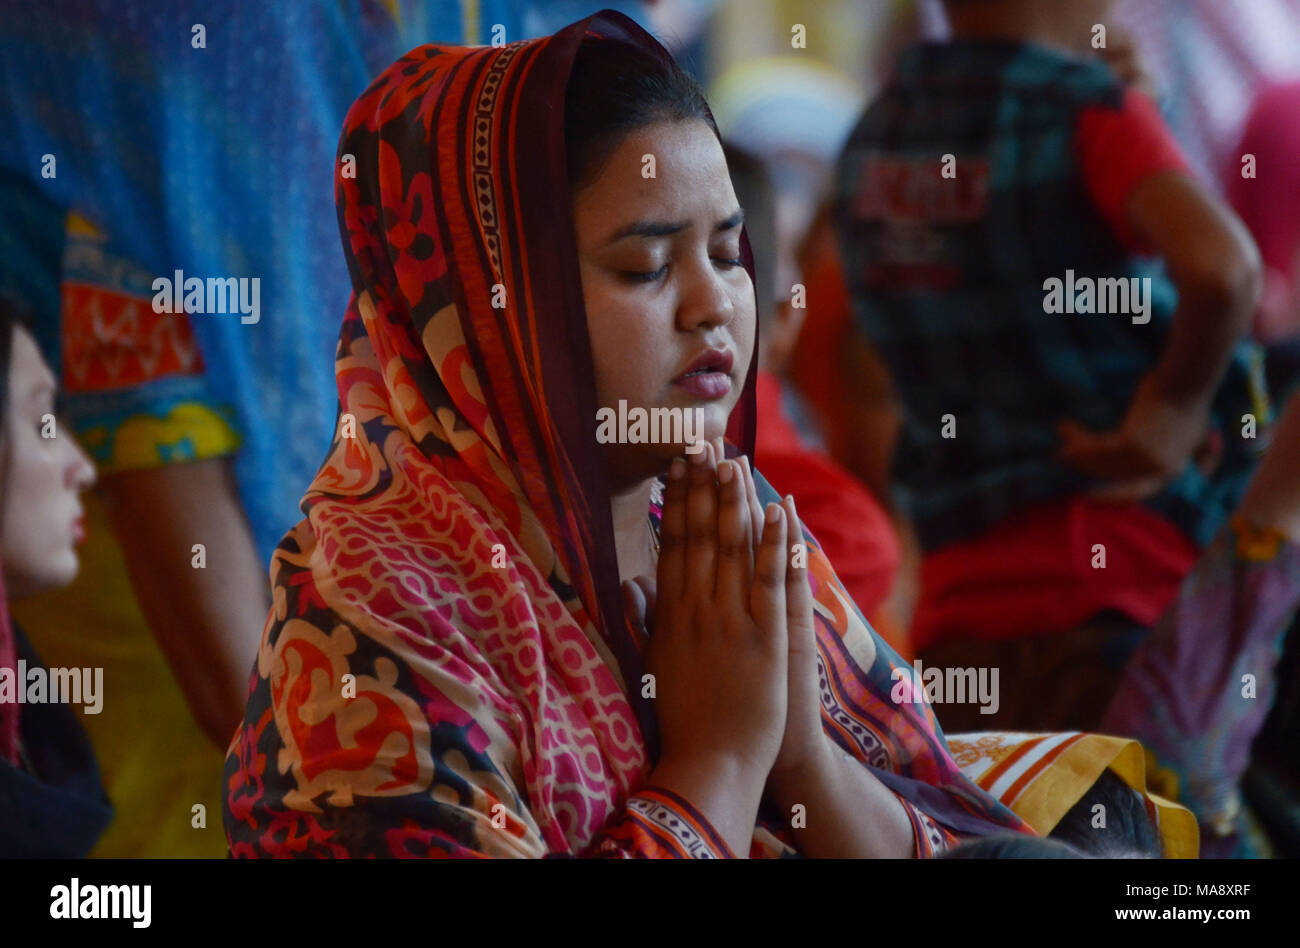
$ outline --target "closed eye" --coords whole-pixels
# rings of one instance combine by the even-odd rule
[[[666,276],[669,268],[666,264],[654,272],[634,271],[623,271],[623,276],[630,281],[636,283],[650,283],[657,282]],[[712,258],[715,263],[728,269],[732,269],[743,266],[743,261],[739,258]]]
[[[653,272],[631,271],[624,271],[624,276],[632,282],[639,283],[649,283],[656,282],[664,277],[667,273],[668,269],[668,265],[666,264],[659,269]]]

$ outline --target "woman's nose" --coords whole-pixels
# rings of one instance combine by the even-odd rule
[[[88,490],[97,481],[95,465],[74,438],[69,437],[68,442],[71,446],[71,455],[65,469],[65,481],[68,487],[80,491]]]
[[[693,267],[685,282],[679,306],[679,317],[684,329],[691,330],[702,324],[713,325],[725,325],[735,318],[736,310],[731,289],[713,261],[709,259],[703,267]]]

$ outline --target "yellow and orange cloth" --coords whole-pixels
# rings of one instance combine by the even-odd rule
[[[946,736],[953,757],[967,777],[1022,818],[1039,834],[1047,835],[1108,768],[1144,798],[1148,815],[1157,827],[1166,858],[1197,858],[1199,843],[1198,823],[1190,810],[1154,792],[1147,785],[1147,756],[1138,741],[1120,737],[1078,732],[1035,734],[1008,732],[980,732]]]

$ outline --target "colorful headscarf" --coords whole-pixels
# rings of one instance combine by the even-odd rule
[[[600,14],[543,39],[495,48],[420,46],[386,70],[350,110],[342,139],[335,194],[353,290],[336,357],[341,416],[332,449],[303,500],[304,519],[281,543],[271,564],[274,602],[252,675],[246,717],[230,746],[226,767],[226,827],[233,855],[602,855],[727,856],[729,848],[688,800],[646,784],[656,756],[652,701],[641,697],[643,631],[631,627],[622,603],[605,471],[597,440],[595,388],[566,174],[563,118],[566,83],[578,46],[588,38],[619,40],[666,59],[660,44],[621,14]],[[814,541],[809,557],[821,646],[823,723],[832,740],[874,771],[905,802],[923,856],[967,835],[1033,830],[961,774],[926,703],[895,703],[893,669],[907,667],[865,622]],[[731,450],[753,455],[754,362],[728,431]],[[756,826],[753,854],[790,853],[774,814]],[[759,477],[761,500],[777,498]]]

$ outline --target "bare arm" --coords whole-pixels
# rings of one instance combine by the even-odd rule
[[[1156,493],[1179,473],[1205,442],[1210,404],[1230,361],[1233,347],[1249,326],[1259,294],[1261,263],[1252,239],[1232,212],[1190,177],[1175,171],[1150,176],[1135,188],[1126,210],[1131,230],[1162,256],[1179,292],[1179,302],[1161,358],[1139,384],[1120,427],[1110,432],[1090,432],[1068,419],[1061,424],[1062,459],[1083,471],[1112,483],[1098,492],[1117,500],[1138,500]]]
[[[806,773],[785,781],[771,780],[768,785],[774,802],[788,818],[796,804],[804,805],[804,827],[796,827],[792,831],[798,849],[804,856],[830,858],[909,858],[915,855],[916,842],[911,823],[899,799],[872,775],[869,769],[826,740],[823,751]]]
[[[1161,391],[1173,400],[1195,405],[1208,405],[1226,370],[1234,343],[1248,330],[1259,295],[1262,273],[1258,250],[1241,221],[1221,202],[1187,174],[1172,172],[1152,176],[1135,187],[1126,212],[1133,232],[1162,257],[1179,292],[1179,306],[1172,323],[1166,348],[1153,374]]]
[[[144,616],[178,681],[196,721],[213,742],[224,751],[244,712],[247,676],[269,608],[268,580],[258,557],[226,458],[113,474],[104,479],[100,488]],[[203,543],[206,568],[194,568],[194,544]]]

